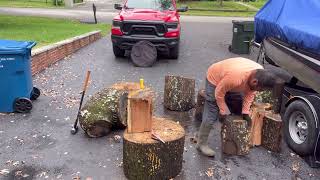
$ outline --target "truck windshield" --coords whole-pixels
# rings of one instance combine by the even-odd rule
[[[172,0],[128,0],[126,4],[125,8],[132,9],[146,9],[163,10],[174,10],[174,8]]]

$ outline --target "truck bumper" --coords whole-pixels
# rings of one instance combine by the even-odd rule
[[[169,51],[169,49],[175,47],[179,45],[179,38],[173,38],[155,37],[151,37],[131,36],[121,36],[111,35],[112,42],[113,44],[121,49],[127,50],[131,50],[132,46],[136,43],[143,40],[149,41],[154,44],[158,51]]]

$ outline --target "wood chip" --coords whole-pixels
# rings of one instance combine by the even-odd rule
[[[208,168],[208,169],[205,174],[209,177],[212,177],[214,175],[213,168]]]
[[[6,175],[10,173],[9,169],[4,169],[0,170],[0,175]]]
[[[78,174],[77,176],[73,177],[73,180],[81,180],[81,178]]]
[[[294,161],[292,165],[292,169],[294,172],[298,172],[300,169],[300,163],[296,161],[295,162]]]

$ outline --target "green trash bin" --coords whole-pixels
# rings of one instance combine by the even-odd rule
[[[253,39],[254,35],[254,22],[252,21],[237,21],[234,20],[232,21],[233,25],[233,32],[232,45],[228,47],[230,51],[237,54],[249,54],[250,42]]]

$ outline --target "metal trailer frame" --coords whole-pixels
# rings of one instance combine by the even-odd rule
[[[318,55],[312,54],[306,51],[292,47],[285,43],[277,39],[273,38],[265,38],[261,44],[255,43],[254,41],[254,45],[260,48],[259,55],[257,61],[258,62],[260,58],[267,61],[270,64],[281,68],[285,70],[293,76],[290,82],[285,85],[282,95],[281,99],[280,115],[281,113],[282,118],[289,104],[296,100],[301,100],[305,102],[309,107],[311,109],[314,116],[316,127],[319,132],[315,147],[314,148],[314,152],[309,155],[304,157],[307,163],[312,167],[320,167],[320,106],[319,108],[320,100],[320,56]],[[303,87],[296,84],[300,81],[305,85]]]

